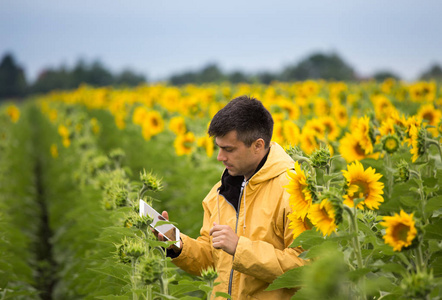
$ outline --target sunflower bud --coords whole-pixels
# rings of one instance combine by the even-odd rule
[[[201,275],[201,277],[204,281],[213,282],[218,276],[219,275],[215,268],[214,268],[210,266],[206,269],[202,270]]]
[[[141,259],[140,261],[139,270],[141,278],[142,281],[147,285],[153,284],[161,278],[163,271],[162,266],[162,262],[160,258],[155,256],[149,256],[151,257],[146,257]]]
[[[140,178],[143,183],[143,190],[160,191],[163,189],[162,183],[161,179],[156,178],[156,177],[152,172],[148,173],[144,170],[143,171],[140,175]]]
[[[402,281],[400,285],[403,291],[404,291],[404,295],[406,299],[427,299],[433,290],[436,286],[434,280],[432,272],[429,273],[421,271],[420,272],[408,274]]]
[[[128,242],[125,250],[127,255],[136,259],[145,254],[145,247],[141,241],[137,239],[132,239],[128,241]]]
[[[302,150],[297,146],[288,146],[290,147],[286,149],[286,153],[294,160],[296,161],[304,159],[307,159],[304,154]]]
[[[330,162],[331,156],[329,148],[326,146],[321,146],[321,148],[314,151],[309,157],[312,162],[313,167],[318,168],[324,168],[328,166],[330,166]]]
[[[122,243],[120,244],[115,245],[117,249],[117,256],[122,263],[126,264],[131,262],[131,257],[127,255],[126,249],[128,244],[128,242],[126,238],[125,237],[122,241]]]
[[[396,168],[396,172],[395,174],[397,178],[396,181],[403,182],[405,182],[409,180],[410,176],[410,168],[408,162],[402,159],[402,160],[397,163]]]
[[[120,148],[116,148],[116,149],[111,150],[109,154],[109,158],[115,162],[116,164],[120,164],[122,160],[123,160],[126,155],[124,151]]]
[[[135,260],[141,256],[144,255],[145,251],[145,247],[141,240],[137,239],[132,239],[128,240],[126,236],[122,240],[121,244],[116,245],[117,249],[117,254],[119,257],[121,262],[126,263],[131,262],[133,257]]]

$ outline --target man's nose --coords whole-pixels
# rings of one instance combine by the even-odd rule
[[[225,161],[225,155],[221,152],[223,152],[221,148],[218,152],[217,159],[219,161]]]

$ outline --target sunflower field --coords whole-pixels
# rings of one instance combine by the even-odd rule
[[[217,270],[204,270],[199,278],[189,275],[173,266],[164,249],[169,242],[158,242],[148,228],[151,220],[138,214],[138,200],[143,199],[160,211],[167,210],[172,221],[186,234],[197,238],[202,222],[202,200],[223,172],[223,165],[217,161],[215,143],[206,133],[211,117],[234,97],[248,94],[262,101],[275,119],[273,140],[283,146],[296,163],[287,173],[290,183],[285,187],[290,196],[290,226],[294,233],[293,247],[303,247],[302,258],[310,261],[307,265],[288,271],[273,282],[267,289],[292,288],[297,290],[292,299],[442,299],[442,86],[434,82],[402,82],[388,79],[381,83],[369,82],[356,83],[313,81],[265,84],[224,84],[173,86],[162,84],[145,85],[130,89],[80,87],[72,91],[59,91],[32,97],[21,103],[5,103],[0,106],[0,299],[211,299]],[[217,294],[221,300],[229,295]]]

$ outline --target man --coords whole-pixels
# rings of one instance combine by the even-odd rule
[[[259,100],[242,96],[231,101],[213,117],[208,131],[209,135],[214,137],[219,150],[217,159],[225,164],[225,170],[220,181],[212,189],[203,201],[204,213],[203,227],[197,240],[181,234],[181,247],[167,250],[174,264],[191,274],[200,275],[201,271],[213,265],[219,273],[217,280],[220,284],[214,287],[214,292],[219,291],[230,294],[231,299],[290,299],[294,291],[285,288],[273,291],[264,291],[272,281],[289,269],[304,265],[304,260],[298,257],[301,252],[300,248],[289,248],[293,240],[292,230],[288,229],[289,221],[287,216],[290,212],[289,195],[283,187],[288,184],[287,169],[293,168],[294,162],[279,145],[271,141],[274,120]],[[163,216],[168,220],[168,213],[163,211]]]

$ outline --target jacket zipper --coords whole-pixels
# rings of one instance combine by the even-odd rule
[[[244,191],[245,187],[246,188],[248,181],[245,181],[244,185],[241,191],[238,203],[238,209],[236,213],[236,218],[235,233],[237,233],[237,230],[239,218],[239,213],[241,205],[241,201]],[[228,289],[228,293],[231,297],[232,291],[233,277],[234,269],[232,268],[230,273]],[[232,258],[232,263],[234,259],[234,255]]]

